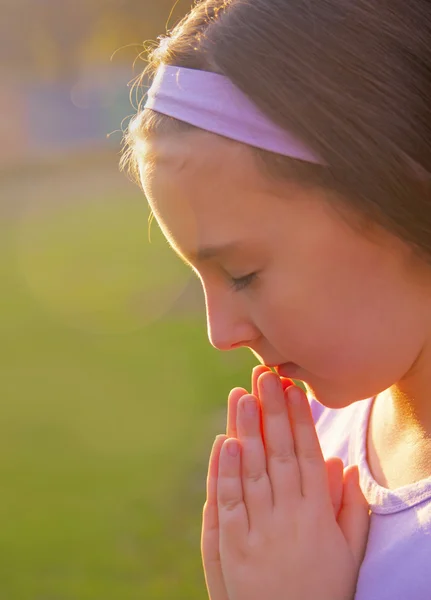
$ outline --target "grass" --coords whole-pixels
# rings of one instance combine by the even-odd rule
[[[84,198],[81,202],[31,207],[0,228],[0,275],[3,284],[0,299],[0,388],[2,431],[0,438],[0,598],[7,600],[202,600],[206,595],[200,557],[200,527],[208,456],[214,435],[222,430],[227,393],[236,385],[247,385],[253,358],[246,350],[222,355],[208,345],[203,314],[178,316],[168,311],[190,277],[185,267],[175,258],[153,226],[153,243],[147,241],[147,210],[144,203],[127,198]]]

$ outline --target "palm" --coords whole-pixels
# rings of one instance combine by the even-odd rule
[[[237,411],[238,403],[242,396],[248,393],[244,388],[236,388],[229,394],[227,425],[227,431],[225,436],[219,436],[214,445],[210,461],[207,484],[207,501],[204,508],[201,546],[206,582],[209,594],[211,600],[229,600],[224,582],[219,551],[219,535],[217,505],[217,489],[218,457],[222,446],[226,437],[237,437]],[[326,459],[329,492],[334,510],[335,517],[338,521],[343,500],[343,489],[344,481],[343,462],[337,457]],[[254,370],[252,380],[252,394],[259,398],[257,382],[259,377],[265,372],[270,370],[262,365]],[[282,378],[282,384],[285,389],[294,383],[290,380]]]

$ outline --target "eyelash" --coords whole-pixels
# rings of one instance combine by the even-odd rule
[[[230,278],[231,283],[231,287],[236,291],[240,291],[244,289],[250,285],[254,281],[257,276],[256,272],[250,274],[240,278]]]

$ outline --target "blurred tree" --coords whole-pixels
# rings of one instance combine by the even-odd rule
[[[31,34],[30,19],[27,18],[26,9],[29,4],[28,0],[1,0],[0,9],[0,66],[2,71],[12,74],[18,70],[26,68],[30,70],[34,64],[34,59],[31,49]]]
[[[52,53],[50,71],[57,80],[65,79],[72,80],[76,78],[82,67],[83,54],[82,48],[93,46],[92,56],[97,56],[93,45],[102,44],[101,53],[107,52],[105,61],[109,61],[111,53],[123,46],[134,45],[134,57],[138,46],[148,39],[154,39],[176,23],[190,8],[193,0],[88,0],[0,0],[0,66],[7,68],[12,72],[17,70],[40,75],[47,70],[42,63],[46,58],[47,48]],[[117,47],[105,47],[107,38],[106,23],[115,30],[110,38]],[[130,60],[130,53],[120,53],[120,59]],[[41,38],[45,38],[45,43],[41,43]]]
[[[57,66],[55,75],[57,80],[65,79],[72,80],[76,78],[80,67],[78,59],[78,50],[91,34],[99,17],[100,11],[107,2],[100,0],[79,0],[58,2],[57,0],[39,0],[36,14],[39,22],[54,44]]]

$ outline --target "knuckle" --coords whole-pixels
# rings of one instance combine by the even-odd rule
[[[305,461],[312,464],[316,463],[316,464],[321,462],[322,458],[322,456],[319,447],[310,446],[301,450],[300,457]]]
[[[234,512],[242,503],[242,499],[240,498],[236,498],[232,497],[230,498],[225,498],[221,500],[221,506],[223,510],[229,513]]]
[[[277,463],[285,464],[289,465],[295,462],[297,458],[294,447],[289,445],[285,445],[277,447],[268,447],[268,456],[273,460],[279,462]]]
[[[266,477],[266,472],[265,472],[261,470],[248,470],[245,474],[247,480],[254,484],[259,483],[265,479]]]

